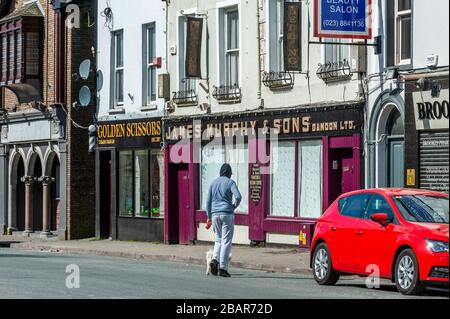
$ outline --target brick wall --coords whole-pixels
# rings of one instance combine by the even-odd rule
[[[95,101],[95,89],[96,81],[95,74],[91,74],[88,81],[76,81],[72,78],[72,74],[78,73],[80,63],[85,59],[90,59],[94,63],[91,47],[95,45],[95,25],[89,27],[87,11],[90,10],[91,24],[95,16],[94,1],[91,1],[89,9],[81,9],[81,25],[79,29],[73,29],[65,28],[65,46],[64,50],[65,60],[62,66],[57,66],[57,16],[52,8],[51,0],[39,0],[45,13],[42,45],[43,49],[42,66],[43,75],[42,82],[42,103],[49,106],[63,102],[56,100],[57,94],[57,68],[65,68],[65,82],[64,93],[69,118],[67,122],[67,152],[66,191],[67,205],[66,209],[67,215],[67,231],[66,238],[70,240],[91,237],[95,236],[95,158],[88,153],[88,130],[75,127],[72,123],[70,118],[76,123],[86,128],[92,123],[96,108]],[[4,107],[11,111],[15,108],[15,112],[28,112],[35,111],[27,104],[19,104],[13,92],[3,87],[0,96],[0,107]],[[91,88],[94,98],[94,103],[87,108],[72,108],[73,103],[78,101],[79,91],[82,85],[87,85]],[[11,9],[12,12],[24,4],[26,0],[16,0]]]
[[[75,239],[95,236],[95,156],[88,153],[88,130],[78,128],[72,125],[68,127],[68,171],[67,175],[68,187],[67,193],[68,199],[68,235],[69,239]],[[74,28],[67,31],[66,37],[67,43],[67,91],[67,104],[71,105],[78,100],[79,90],[84,85],[88,85],[91,89],[94,98],[94,102],[87,108],[70,108],[69,115],[75,122],[87,128],[92,123],[96,108],[95,101],[95,97],[96,78],[92,73],[87,81],[80,80],[76,82],[69,74],[77,73],[82,60],[89,59],[94,62],[95,58],[92,54],[91,46],[94,46],[94,41],[96,33],[94,26],[88,26],[87,9],[81,8],[81,25],[79,29]],[[90,7],[90,17],[94,17],[94,10]]]

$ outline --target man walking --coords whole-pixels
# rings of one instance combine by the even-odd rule
[[[232,244],[234,232],[234,212],[240,204],[242,197],[236,184],[231,178],[232,174],[232,167],[228,164],[224,164],[220,171],[220,177],[215,180],[211,185],[209,190],[207,202],[208,227],[213,226],[215,237],[214,255],[210,265],[212,274],[216,276],[231,277],[228,271],[228,265]],[[233,195],[236,201],[233,204]]]

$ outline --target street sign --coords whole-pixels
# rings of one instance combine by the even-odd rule
[[[315,15],[314,24],[314,36],[321,38],[343,38],[368,39],[372,39],[372,0],[315,0],[314,15]]]

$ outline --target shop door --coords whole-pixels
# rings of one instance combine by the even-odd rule
[[[389,139],[388,146],[388,159],[389,167],[388,169],[389,187],[395,187],[404,188],[404,139]]]
[[[189,183],[189,170],[179,170],[178,173],[178,210],[179,232],[179,244],[189,244],[189,212],[190,208]]]
[[[356,190],[355,168],[354,158],[353,157],[347,158],[349,157],[344,157],[342,160],[342,193],[344,194]]]
[[[111,175],[112,171],[111,156],[111,152],[101,152],[100,155],[101,164],[100,171],[100,238],[105,239],[112,237],[112,191]]]

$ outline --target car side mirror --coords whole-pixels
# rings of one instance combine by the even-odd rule
[[[371,220],[375,221],[375,222],[379,223],[384,226],[389,225],[387,224],[391,223],[391,219],[388,214],[384,213],[379,213],[371,215]]]

